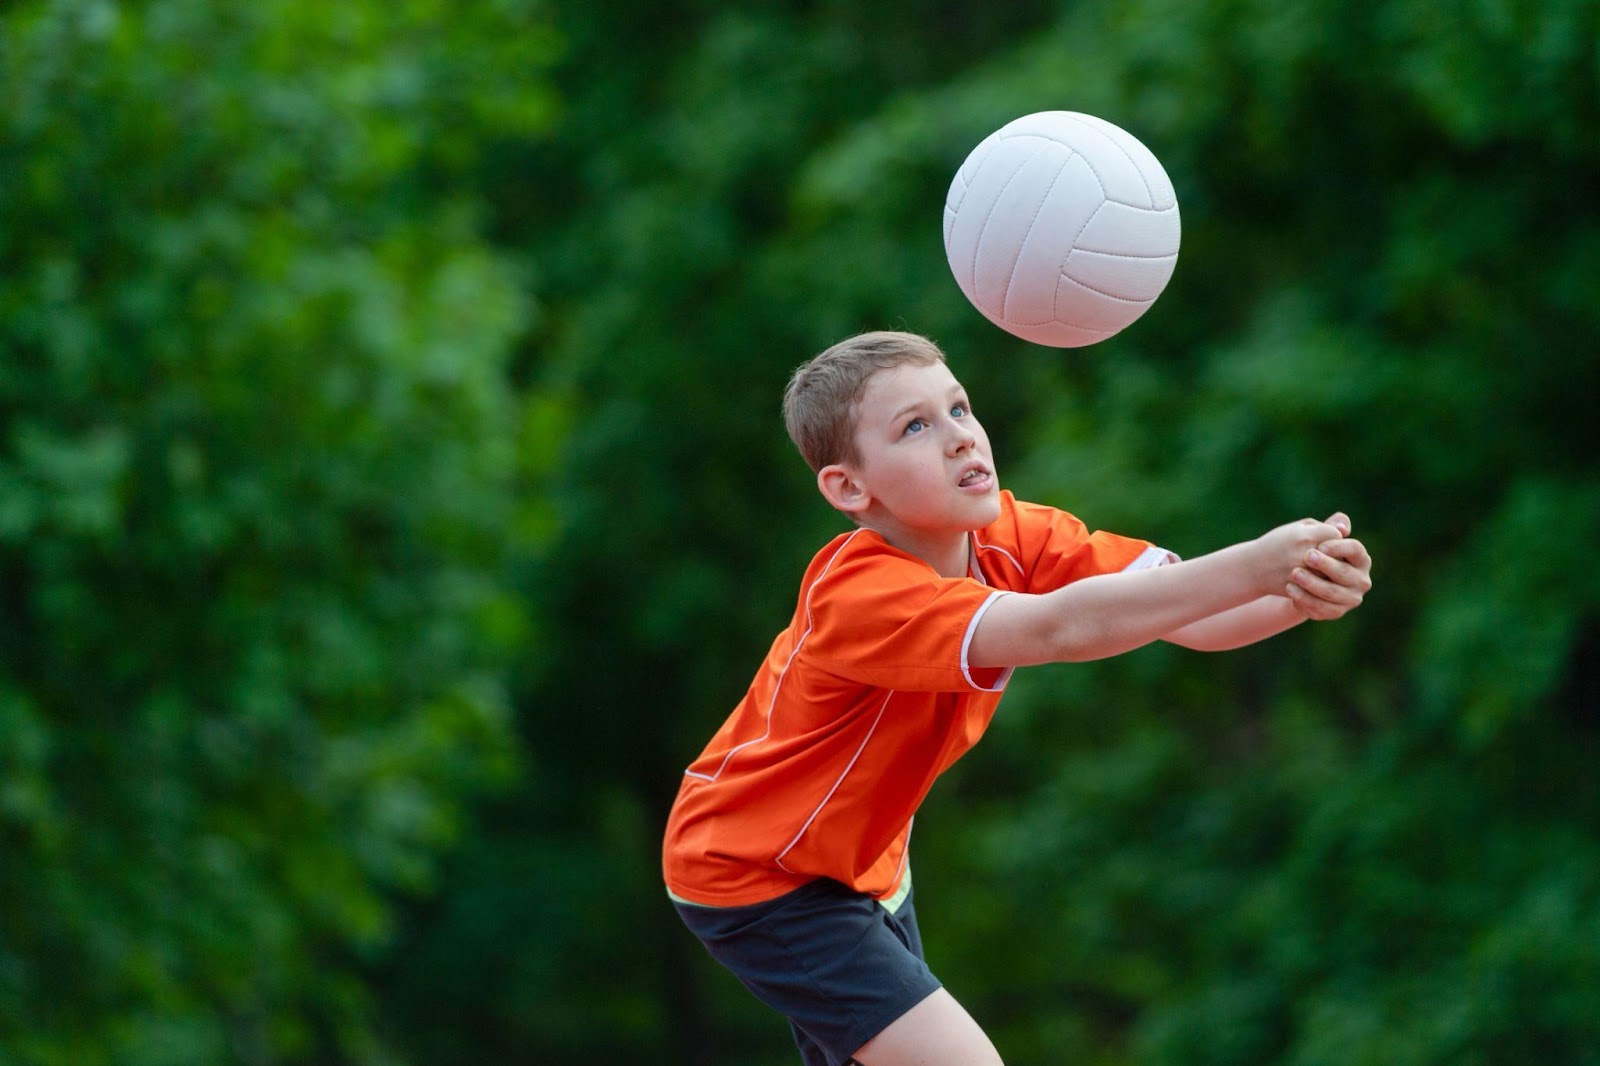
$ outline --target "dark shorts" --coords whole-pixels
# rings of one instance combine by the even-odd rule
[[[758,998],[787,1017],[806,1066],[846,1066],[854,1052],[942,985],[926,966],[910,893],[892,915],[878,902],[829,879],[819,879],[773,900],[749,906],[709,907],[674,902],[679,915],[715,958],[737,976]]]

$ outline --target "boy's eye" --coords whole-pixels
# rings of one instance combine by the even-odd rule
[[[915,432],[918,432],[928,424],[922,417],[918,417],[911,420],[906,426],[903,432],[908,435]]]
[[[965,417],[969,412],[965,403],[958,403],[952,406],[951,411],[952,416],[958,418]]]

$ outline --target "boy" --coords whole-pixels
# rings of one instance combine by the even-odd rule
[[[686,773],[666,829],[663,864],[669,894],[688,928],[759,998],[786,1015],[807,1066],[995,1066],[1001,1062],[989,1039],[923,962],[907,858],[913,815],[935,779],[982,736],[1013,667],[1051,661],[1082,661],[1117,654],[1159,639],[1206,651],[1254,643],[1308,619],[1335,619],[1359,604],[1370,585],[1370,558],[1340,513],[1323,523],[1305,519],[1187,563],[1144,541],[1088,530],[1071,514],[1018,501],[1000,488],[987,437],[937,345],[911,333],[866,333],[833,346],[796,370],[783,397],[786,425],[828,502],[856,523],[817,554],[804,576],[793,621],[777,638],[744,699]]]

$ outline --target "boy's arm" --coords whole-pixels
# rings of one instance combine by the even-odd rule
[[[1333,621],[1359,606],[1371,586],[1371,559],[1361,542],[1347,537],[1321,545],[1307,554],[1305,566],[1294,570],[1284,594],[1266,597],[1191,624],[1163,636],[1162,640],[1195,650],[1220,651],[1241,647],[1280,633],[1307,619]],[[1348,531],[1348,520],[1337,514],[1329,522]]]
[[[1085,661],[1119,654],[1151,642],[1207,618],[1283,591],[1312,548],[1338,538],[1342,531],[1327,523],[1305,519],[1276,528],[1260,537],[1189,561],[1148,569],[1089,577],[1044,594],[1011,593],[995,600],[980,619],[968,650],[968,664],[978,668],[1009,667],[1056,661]]]
[[[1182,627],[1162,636],[1161,640],[1193,650],[1210,652],[1231,650],[1251,644],[1283,632],[1306,620],[1306,616],[1285,596],[1272,594]]]

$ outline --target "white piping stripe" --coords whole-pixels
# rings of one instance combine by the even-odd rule
[[[1165,549],[1154,546],[1149,546],[1131,562],[1123,568],[1124,572],[1133,571],[1157,567],[1181,561],[1177,555]]]
[[[973,543],[978,550],[996,552],[1005,557],[1015,567],[1019,574],[1024,572],[1023,568],[1016,558],[1004,549],[997,546],[988,545],[979,542],[974,533],[973,538]]]
[[[914,816],[907,822],[905,842],[901,857],[891,883],[899,882],[897,888],[890,896],[879,900],[879,904],[891,914],[896,914],[903,905],[912,888],[911,876],[908,869],[909,849],[909,837],[914,829]]]
[[[909,855],[909,838],[914,827],[915,818],[913,814],[907,825],[905,846],[903,847],[902,856],[897,868],[894,880],[899,881],[908,861]]]
[[[882,718],[889,701],[895,693],[891,691],[887,694],[873,723],[850,761],[834,784],[791,841],[775,858],[776,865],[788,872],[792,872],[781,860],[799,841],[842,783],[859,758]]]
[[[806,608],[807,627],[786,661],[769,701],[766,714],[767,729],[761,736],[736,745],[728,751],[714,774],[699,773],[686,769],[684,775],[708,781],[716,781],[733,755],[745,747],[768,739],[772,726],[772,712],[789,669],[813,628],[811,608],[811,598],[817,586],[824,580],[833,563],[849,544],[862,530],[858,529],[846,538],[807,591]]]
[[[988,692],[998,692],[1003,690],[1012,673],[1012,668],[1008,668],[1002,673],[994,687],[985,687],[976,683],[971,674],[968,659],[968,653],[971,642],[981,619],[989,608],[1000,598],[1007,594],[1005,591],[995,591],[983,602],[975,613],[965,633],[960,652],[960,665],[962,673],[968,684],[976,690]]]
[[[987,579],[983,572],[978,559],[977,549],[981,547],[978,543],[975,532],[971,536],[972,550],[969,551],[969,564],[968,571],[969,577],[983,584],[988,585]]]

